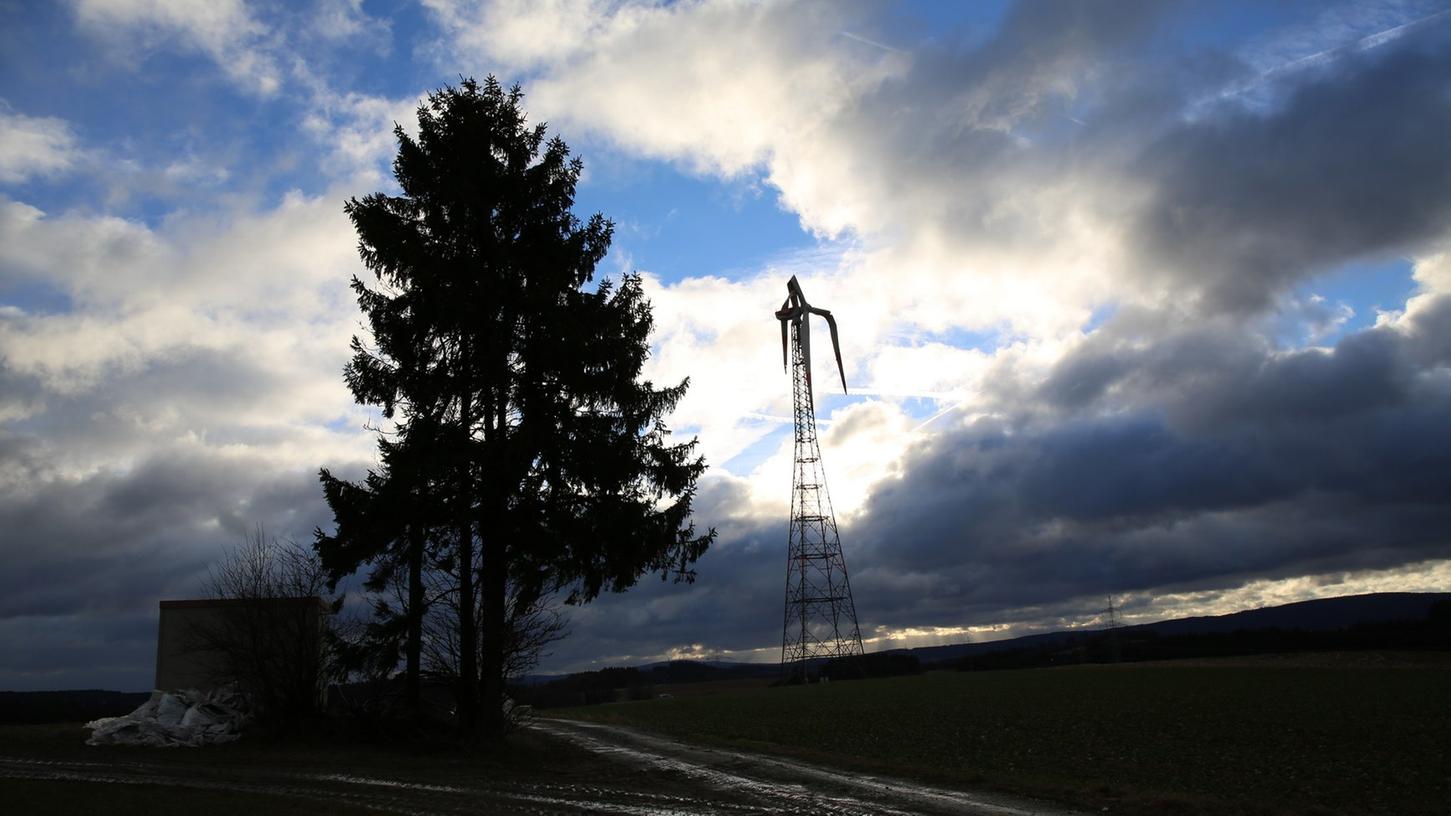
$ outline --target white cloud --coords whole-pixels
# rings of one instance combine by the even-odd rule
[[[780,426],[761,417],[790,416],[789,378],[781,372],[778,328],[769,311],[783,298],[785,279],[798,274],[812,301],[833,310],[840,322],[849,383],[893,401],[904,395],[932,395],[938,410],[961,403],[964,415],[981,407],[981,383],[998,352],[1022,364],[1074,340],[1097,306],[1117,296],[1111,282],[1123,255],[1111,213],[1083,194],[1088,179],[1077,173],[1047,175],[1025,169],[1045,156],[1027,153],[1010,131],[1086,79],[1089,57],[1071,47],[1043,58],[963,64],[961,82],[951,88],[914,69],[921,56],[863,47],[840,32],[870,32],[868,13],[851,6],[709,0],[695,3],[430,4],[452,41],[449,55],[483,71],[502,66],[534,74],[526,83],[531,115],[569,138],[596,135],[633,154],[665,159],[696,172],[727,177],[760,174],[807,231],[843,239],[794,256],[777,258],[747,278],[696,277],[671,284],[648,280],[656,315],[656,351],[649,374],[660,382],[692,377],[692,389],[675,413],[674,424],[698,432],[706,458],[717,466],[761,444]],[[772,471],[757,468],[752,476],[762,500],[786,489]],[[953,349],[943,338],[966,332],[982,334],[984,350]],[[866,486],[843,490],[838,505],[849,513]],[[862,443],[861,458],[882,456],[881,446]],[[822,343],[817,370],[835,367]],[[849,462],[859,455],[844,449],[836,458]]]
[[[371,42],[377,53],[386,54],[391,50],[391,25],[389,21],[371,17],[362,8],[362,0],[317,0],[311,28],[315,35],[325,40],[340,42]]]
[[[53,217],[20,202],[0,201],[0,265],[15,282],[44,287],[64,297],[69,307],[55,312],[17,310],[0,318],[0,371],[33,392],[28,402],[49,403],[47,442],[67,472],[82,473],[127,462],[178,442],[244,457],[263,469],[313,468],[329,461],[369,459],[371,446],[360,430],[368,411],[354,405],[340,377],[349,338],[358,328],[347,279],[359,268],[352,231],[339,205],[340,192],[313,198],[292,194],[272,210],[255,213],[239,210],[205,216],[176,215],[158,229],[112,217],[63,214]],[[328,429],[325,424],[346,417],[343,429]]]
[[[1427,292],[1439,294],[1451,294],[1451,240],[1447,246],[1417,258],[1413,266],[1413,275],[1418,284]]]
[[[283,77],[272,55],[268,53],[267,42],[272,33],[252,12],[245,0],[72,0],[78,23],[95,37],[109,41],[121,48],[149,48],[159,41],[172,38],[212,59],[234,83],[264,97],[279,91]]]
[[[17,184],[34,178],[60,175],[72,169],[82,155],[71,127],[65,120],[53,117],[34,117],[14,112],[0,100],[0,183]]]
[[[390,166],[398,145],[393,130],[395,123],[403,126],[405,131],[416,136],[417,128],[416,109],[427,99],[422,94],[395,99],[353,92],[339,93],[319,79],[309,77],[310,112],[302,122],[303,129],[325,153],[321,165],[334,178],[352,188],[362,191],[393,185]]]
[[[603,16],[615,4],[604,0],[506,0],[492,3],[473,0],[423,0],[423,5],[431,11],[454,40],[454,49],[466,52],[487,52],[514,70],[531,68],[539,64],[570,55],[601,30]]]

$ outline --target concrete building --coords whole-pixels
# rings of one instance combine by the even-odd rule
[[[296,598],[180,600],[160,601],[155,688],[165,690],[193,689],[207,690],[234,682],[255,681],[261,672],[285,675],[289,684],[310,673],[321,694],[322,679],[319,672],[328,607],[321,598],[313,597]]]

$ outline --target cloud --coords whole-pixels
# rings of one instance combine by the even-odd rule
[[[850,285],[891,321],[928,328],[1010,326],[1038,336],[1077,328],[1104,296],[1103,283],[1118,254],[1112,226],[1078,191],[1094,181],[1095,169],[1066,154],[1063,138],[1036,139],[1048,122],[1063,122],[1062,114],[1087,83],[1108,80],[1125,49],[1132,51],[1152,27],[1152,8],[1121,5],[1110,15],[1076,6],[1015,9],[997,38],[965,53],[930,47],[902,54],[863,49],[836,34],[846,26],[869,32],[875,27],[870,8],[781,3],[756,5],[709,2],[674,6],[628,5],[597,10],[588,27],[596,33],[539,61],[528,84],[532,112],[572,138],[581,133],[629,151],[672,160],[696,172],[726,176],[760,175],[805,228],[819,235],[847,238],[860,249]],[[493,69],[500,58],[487,41],[458,32],[454,50],[470,65]]]
[[[508,0],[504,2],[476,2],[472,0],[424,0],[423,4],[433,14],[452,40],[451,52],[485,52],[502,61],[512,69],[525,69],[570,55],[585,45],[588,40],[602,32],[605,15],[615,4],[601,0]]]
[[[409,43],[438,67],[523,79],[530,114],[570,140],[591,165],[623,155],[769,192],[818,242],[741,269],[670,281],[641,261],[657,327],[647,377],[693,384],[670,421],[679,434],[697,434],[714,469],[702,487],[696,521],[722,531],[692,588],[654,581],[576,611],[557,666],[692,653],[773,658],[779,611],[791,440],[779,418],[791,413],[773,311],[791,274],[840,322],[851,396],[817,392],[823,450],[863,624],[880,645],[992,636],[1091,620],[1109,591],[1135,616],[1211,610],[1357,588],[1423,586],[1445,571],[1447,416],[1451,305],[1446,22],[1417,7],[1338,8],[1280,36],[1170,50],[1196,18],[1164,4],[1017,3],[982,37],[913,39],[872,4],[556,2],[431,2],[426,13],[444,39]],[[126,621],[132,649],[158,595],[192,592],[200,565],[255,520],[301,536],[327,516],[311,474],[322,464],[358,469],[372,459],[372,442],[338,375],[357,324],[346,280],[358,267],[341,199],[387,185],[393,121],[412,126],[414,90],[357,81],[332,50],[390,53],[392,28],[352,0],[321,3],[301,13],[249,4],[75,0],[77,25],[123,60],[169,48],[211,59],[254,110],[289,114],[299,136],[236,159],[261,167],[316,167],[315,189],[282,193],[237,171],[210,174],[204,136],[118,182],[139,201],[145,186],[203,193],[168,212],[65,200],[56,190],[0,198],[0,526],[8,531],[1,638],[42,631],[110,661],[120,652],[95,640],[103,616]],[[72,124],[3,111],[0,181],[15,185],[125,162],[126,147],[80,147]],[[1350,319],[1367,304],[1331,304],[1303,294],[1316,277],[1347,262],[1412,257],[1417,291],[1356,332]],[[38,678],[43,662],[11,659],[0,676]],[[821,343],[816,371],[835,368]]]
[[[53,117],[31,117],[14,111],[0,99],[0,184],[19,184],[34,178],[54,177],[70,171],[82,156],[71,125],[65,120]]]
[[[1443,419],[1451,409],[1451,297],[1423,289],[1405,310],[1379,326],[1349,333],[1332,347],[1279,348],[1269,337],[1231,318],[1185,322],[1142,308],[1122,311],[1047,365],[994,362],[1008,384],[982,390],[972,415],[944,420],[941,434],[904,434],[859,462],[870,496],[838,516],[864,633],[880,647],[1002,637],[1099,622],[1106,595],[1114,594],[1136,620],[1206,614],[1335,594],[1438,589],[1451,559],[1451,493],[1443,476],[1451,464],[1451,436]],[[777,622],[752,610],[778,607],[786,511],[756,495],[758,478],[785,496],[784,449],[747,480],[716,476],[696,513],[702,524],[724,519],[721,544],[700,563],[701,583],[689,589],[645,581],[625,599],[602,598],[599,609],[576,614],[574,645],[562,646],[553,665],[575,667],[658,659],[693,643],[726,658],[772,660]],[[830,413],[823,444],[835,498],[838,473],[853,478],[856,438],[875,442],[892,423],[886,405],[868,402]],[[1441,257],[1434,254],[1415,263],[1417,278],[1438,280]],[[621,615],[646,607],[625,627]]]
[[[1445,533],[1451,497],[1442,475],[1451,463],[1451,436],[1440,419],[1451,406],[1443,381],[1451,358],[1421,355],[1418,335],[1384,327],[1349,335],[1328,352],[1315,349],[1279,353],[1232,331],[1195,328],[1144,346],[1095,338],[1066,357],[1040,387],[1042,401],[1065,411],[1049,419],[1004,407],[1002,418],[972,422],[913,449],[899,466],[901,476],[880,483],[850,533],[865,546],[863,558],[884,571],[931,569],[957,586],[956,598],[924,598],[921,603],[965,611],[984,604],[1020,606],[1112,592],[1170,589],[1177,585],[1223,590],[1256,577],[1302,575],[1334,569],[1384,568],[1451,555]],[[934,620],[917,608],[891,622],[957,624],[961,612]]]
[[[28,616],[0,619],[0,641],[8,647],[0,652],[0,687],[14,691],[99,688],[128,691],[147,691],[153,686],[157,615],[154,609],[150,612],[77,614],[69,616]]]
[[[1356,259],[1377,259],[1418,250],[1451,228],[1451,161],[1443,137],[1451,128],[1451,99],[1444,90],[1451,79],[1451,20],[1425,29],[1374,52],[1347,55],[1286,91],[1285,103],[1268,113],[1229,105],[1214,116],[1172,128],[1148,147],[1137,166],[1155,189],[1134,221],[1132,236],[1147,257],[1137,279],[1177,298],[1193,296],[1209,311],[1260,311],[1296,283],[1337,264]]]
[[[6,441],[34,481],[0,495],[0,515],[7,527],[6,558],[14,567],[6,572],[0,618],[93,611],[133,612],[147,609],[158,596],[198,593],[208,565],[223,545],[241,538],[263,517],[276,517],[274,532],[303,537],[327,514],[310,468],[290,472],[285,500],[279,502],[275,487],[280,474],[257,467],[257,458],[187,442],[158,447],[131,467],[107,467],[88,475],[56,476],[42,460],[47,450],[9,435]]]
[[[410,95],[397,99],[353,92],[339,93],[320,78],[310,76],[307,81],[310,103],[302,121],[302,128],[323,152],[322,167],[334,178],[356,189],[395,188],[390,169],[397,148],[393,127],[400,124],[409,134],[416,135],[416,111],[427,99],[422,95]]]
[[[273,209],[174,214],[157,228],[109,216],[46,212],[15,200],[0,200],[0,286],[14,293],[46,289],[64,304],[56,310],[13,305],[0,315],[0,530],[0,559],[10,565],[0,578],[0,629],[49,631],[128,688],[144,687],[135,652],[128,667],[106,664],[116,647],[95,645],[97,621],[112,616],[145,625],[158,598],[195,596],[219,551],[261,522],[273,533],[305,540],[313,528],[331,521],[314,474],[323,464],[354,474],[373,459],[373,436],[362,429],[370,412],[354,404],[340,378],[349,336],[357,329],[347,278],[359,268],[337,192],[314,198],[288,195]],[[0,685],[41,687],[83,674],[81,663],[62,661],[48,667],[14,660],[0,667]]]
[[[110,42],[117,51],[138,47],[148,51],[159,43],[173,38],[187,48],[201,53],[214,61],[233,82],[250,92],[265,96],[275,94],[282,85],[283,75],[273,56],[267,52],[267,41],[272,31],[253,14],[245,0],[73,0],[73,10],[79,24],[95,37]]]
[[[390,52],[392,44],[391,21],[372,17],[363,10],[363,0],[319,0],[315,6],[311,27],[311,34],[325,41],[369,42],[377,53],[385,55]]]

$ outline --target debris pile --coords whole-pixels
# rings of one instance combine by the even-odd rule
[[[208,692],[193,690],[153,691],[149,700],[134,711],[124,716],[98,719],[85,724],[92,732],[87,745],[135,745],[159,747],[191,747],[235,741],[241,737],[241,729],[250,719],[246,698],[234,689],[223,688]]]

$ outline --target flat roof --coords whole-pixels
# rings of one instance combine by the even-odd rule
[[[322,598],[313,595],[305,597],[289,597],[246,599],[201,599],[179,600],[161,600],[159,604],[161,609],[193,609],[246,606],[261,603],[277,605],[288,604],[314,604],[326,610],[327,604]]]

